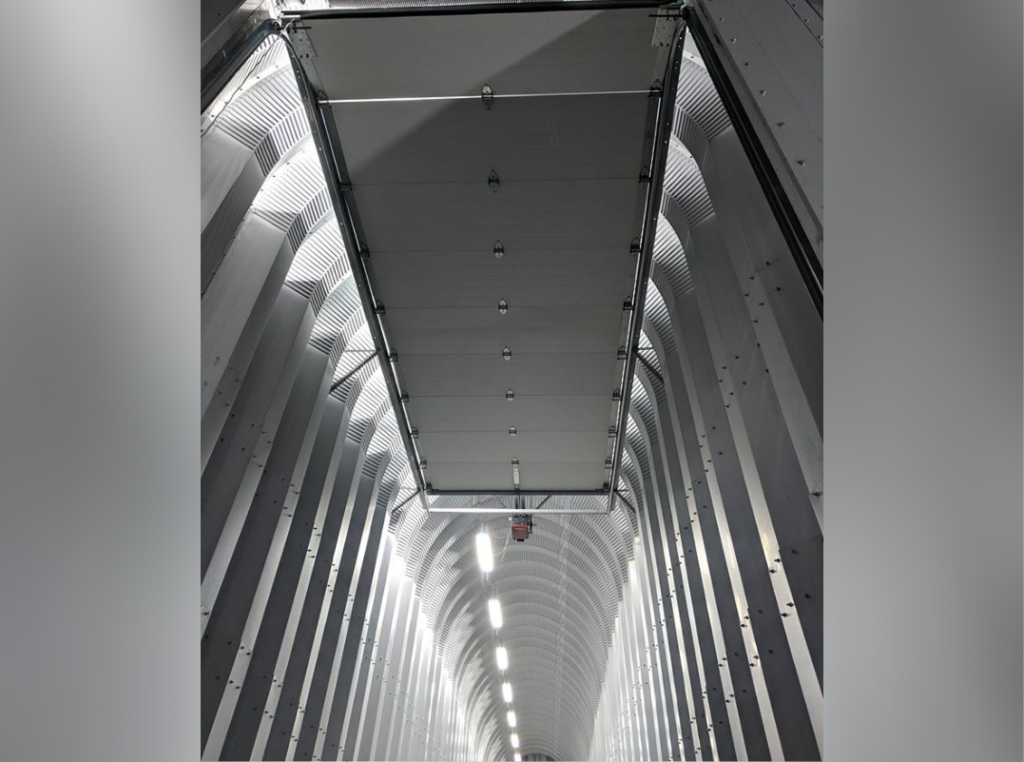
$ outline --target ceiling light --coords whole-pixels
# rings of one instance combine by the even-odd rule
[[[520,753],[516,752],[513,757],[514,762],[522,762],[522,756]]]
[[[507,712],[507,720],[508,724],[511,728],[515,728],[517,725],[517,718],[515,713],[512,709]]]
[[[494,559],[490,535],[486,531],[482,530],[476,535],[476,548],[478,563],[482,572],[488,573],[494,570]]]
[[[488,611],[491,624],[494,629],[500,629],[503,624],[503,620],[501,608],[499,600],[496,598],[491,598],[488,602]]]
[[[518,749],[520,745],[520,741],[519,737],[517,733],[512,733],[510,737],[510,741],[513,748]]]
[[[506,681],[502,684],[501,688],[503,700],[507,703],[511,703],[513,701],[513,697],[512,688],[510,683]]]
[[[503,315],[508,312],[508,304],[506,300],[500,299],[498,305],[498,309],[499,313]]]
[[[501,353],[505,361],[510,361],[511,357],[511,352],[510,348],[506,346]]]
[[[496,648],[496,660],[499,670],[503,671],[507,670],[509,664],[508,659],[508,654],[506,649],[503,645]]]

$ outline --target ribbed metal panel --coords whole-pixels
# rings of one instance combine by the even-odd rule
[[[398,450],[405,450],[399,435],[399,430],[394,416],[390,415],[391,408],[389,403],[382,411],[372,436],[367,443],[363,471],[364,476],[372,479],[384,469],[384,464],[389,462]]]
[[[314,148],[310,141],[300,152],[270,175],[253,203],[253,212],[277,227],[283,232],[287,232],[297,218],[317,195],[323,193],[325,186],[322,170]],[[316,203],[317,208],[322,208],[322,204]]]
[[[664,192],[666,196],[675,199],[684,213],[691,229],[709,218],[715,213],[700,170],[693,158],[679,141],[673,141],[670,148],[666,169]]]
[[[659,437],[653,403],[648,395],[646,384],[635,382],[631,401],[636,413],[642,422],[649,441],[650,449],[655,450],[659,447]]]
[[[671,324],[671,319],[667,305],[657,284],[652,282],[648,288],[644,310],[645,330],[649,327],[656,336],[661,352],[671,353],[676,350],[675,339]],[[658,366],[660,370],[660,356]]]
[[[361,307],[358,293],[352,278],[347,278],[331,292],[319,311],[309,341],[310,345],[329,355],[335,347],[344,327],[353,315],[360,314]]]
[[[656,347],[653,346],[650,338],[643,328],[640,334],[640,351],[647,362],[657,371],[661,374],[662,370],[660,356]],[[654,290],[649,288],[648,293]],[[645,323],[647,317],[645,311]]]
[[[284,52],[283,44],[278,38],[271,36],[263,40],[227,83],[221,92],[211,105],[210,112],[219,106],[222,108],[226,100],[230,106],[230,99],[237,95],[252,75],[262,73],[269,67],[275,66],[279,55]]]
[[[332,392],[331,396],[344,402],[350,402],[357,399],[362,390],[377,374],[381,373],[379,362],[375,359],[352,374]],[[335,382],[341,374],[335,372]]]
[[[308,120],[304,111],[301,107],[297,107],[271,128],[255,149],[255,155],[264,173],[268,174],[279,161],[294,151],[299,144],[311,134]]]
[[[335,364],[334,382],[356,369],[370,357],[377,354],[363,314],[358,312],[350,317],[343,327],[338,340],[331,354],[332,360]],[[373,365],[377,367],[375,358]]]
[[[314,288],[310,297],[310,304],[314,311],[318,313],[322,307],[327,297],[350,273],[347,257],[341,256],[329,266],[321,279]],[[330,225],[334,227],[335,221]]]
[[[707,141],[711,141],[730,126],[729,118],[706,70],[700,65],[690,60],[684,60],[681,67],[676,106],[676,127],[674,131],[677,135],[681,133],[678,127],[681,113],[685,113],[699,126]]]
[[[675,230],[663,216],[659,216],[654,261],[654,267],[667,281],[675,300],[693,289],[693,282],[686,256],[679,238]]]
[[[377,372],[365,385],[361,391],[352,412],[347,438],[355,442],[359,442],[364,449],[369,443],[368,435],[372,436],[382,416],[391,412],[390,403],[386,386],[382,374]]]
[[[631,415],[628,420],[627,427],[627,440],[635,455],[635,461],[645,481],[650,478],[650,462],[647,454],[648,450],[640,428],[635,418]],[[641,387],[634,378],[634,389],[637,390]]]
[[[328,288],[333,289],[344,275],[348,273],[349,267],[335,216],[331,211],[313,232],[305,239],[297,250],[285,280],[287,285],[310,300],[315,313],[319,313],[326,297],[314,298],[314,294],[322,294]]]
[[[279,42],[278,49],[282,52],[270,66],[278,67],[262,75],[255,73],[245,88],[235,95],[216,120],[215,125],[254,151],[273,129],[301,105],[297,86],[283,47]]]
[[[634,460],[628,448],[624,450],[622,458],[622,472],[628,488],[625,492],[639,513],[644,510],[644,495],[639,473]]]
[[[287,234],[289,240],[294,248],[298,249],[309,234],[313,230],[330,216],[334,216],[327,191],[324,187],[320,192],[313,196],[301,210],[290,225]]]

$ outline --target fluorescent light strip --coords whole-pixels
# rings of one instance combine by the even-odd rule
[[[513,696],[512,687],[510,683],[506,681],[501,686],[503,700],[507,703],[511,703],[513,700]]]
[[[508,669],[509,663],[507,649],[503,646],[498,646],[495,653],[497,665],[500,671],[504,671]]]
[[[517,718],[514,710],[509,710],[507,713],[507,721],[510,728],[515,728],[517,725]]]
[[[514,749],[518,749],[520,746],[520,741],[519,737],[517,733],[512,733],[510,739],[511,744]]]
[[[491,625],[496,630],[501,628],[503,624],[503,619],[502,612],[499,600],[496,598],[491,598],[488,602],[488,609]]]
[[[494,559],[490,536],[486,531],[482,530],[476,535],[476,548],[478,563],[482,572],[488,573],[494,570]]]

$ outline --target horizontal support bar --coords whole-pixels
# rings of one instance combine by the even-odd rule
[[[325,99],[318,102],[322,105],[335,104],[386,103],[393,103],[466,100],[473,101],[479,101],[483,99],[481,94],[473,95],[423,96],[338,99]],[[649,89],[633,90],[592,91],[537,93],[496,93],[492,96],[488,96],[490,100],[496,101],[513,98],[577,97],[584,96],[635,95],[649,95]]]
[[[568,11],[620,10],[667,7],[678,7],[678,3],[667,3],[662,0],[575,0],[568,2],[557,0],[539,0],[535,2],[526,2],[513,4],[480,2],[439,6],[410,5],[404,6],[368,7],[360,5],[313,10],[290,10],[282,12],[281,21],[356,18],[378,18],[424,16],[465,15],[505,13]]]
[[[582,509],[578,510],[555,508],[547,509],[543,508],[527,509],[522,509],[475,507],[442,507],[436,508],[432,507],[427,510],[431,513],[474,514],[506,514],[510,515],[527,514],[533,515],[550,514],[606,515],[608,511],[604,509]]]
[[[504,495],[541,495],[548,496],[552,495],[563,496],[604,496],[609,494],[609,490],[515,490],[503,489],[491,490],[487,489],[473,490],[460,490],[428,489],[427,496],[469,496],[476,495],[481,496]]]

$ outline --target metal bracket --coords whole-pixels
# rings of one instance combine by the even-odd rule
[[[664,380],[662,376],[646,358],[637,351],[636,358],[643,364],[648,373],[654,377],[664,386]]]
[[[361,362],[344,376],[332,384],[329,390],[329,394],[335,391],[343,384],[374,359],[377,355],[377,350],[373,350],[373,353],[369,355],[366,359]]]
[[[485,84],[482,89],[481,94],[481,98],[486,110],[490,111],[492,107],[494,99],[494,94],[492,88],[487,84]]]
[[[632,510],[634,514],[637,514],[637,510],[635,506],[626,498],[619,489],[614,490],[614,494],[620,499]]]
[[[306,32],[307,27],[293,26],[289,28],[289,38],[291,41],[297,57],[306,60],[316,58],[316,53]]]
[[[678,11],[674,8],[665,9],[663,8],[658,11],[651,43],[651,47],[670,47],[672,43],[678,17]]]
[[[498,187],[500,184],[500,178],[496,171],[492,169],[489,174],[487,182],[489,187],[491,188],[492,192],[497,192]]]
[[[391,509],[390,514],[393,515],[399,511],[412,500],[423,493],[423,489],[417,488],[409,497],[405,499],[398,505]]]

